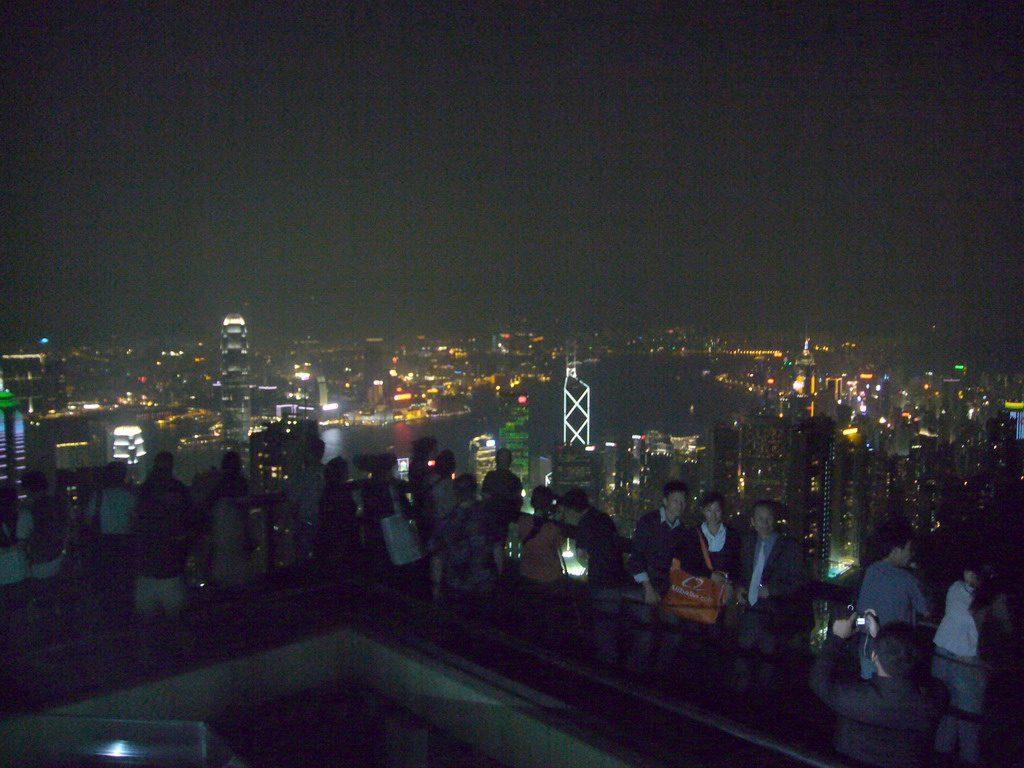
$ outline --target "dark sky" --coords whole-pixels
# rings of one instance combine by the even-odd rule
[[[255,331],[338,335],[422,328],[493,328],[520,314],[536,322],[699,323],[706,327],[893,329],[935,323],[961,338],[1017,332],[1021,324],[1024,20],[1021,5],[934,3],[634,3],[211,3],[180,10],[139,3],[19,3],[3,12],[2,161],[0,168],[4,294],[1,337],[8,343],[40,334],[75,340],[101,333],[210,332],[228,311],[242,311]]]

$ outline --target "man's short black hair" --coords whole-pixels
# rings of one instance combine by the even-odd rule
[[[562,506],[579,511],[586,510],[590,504],[586,491],[578,487],[573,487],[566,491],[559,499],[558,503]]]
[[[680,492],[687,496],[689,492],[689,488],[685,482],[681,480],[671,480],[664,485],[663,490],[663,497],[666,498],[673,493]]]
[[[886,558],[895,548],[902,548],[914,539],[914,531],[908,522],[903,517],[890,517],[881,524],[877,531],[877,539],[881,556]]]
[[[874,646],[879,662],[887,675],[894,678],[905,678],[910,676],[918,663],[920,656],[918,645],[913,628],[908,624],[901,622],[892,622],[879,629]]]
[[[497,467],[502,468],[508,468],[511,464],[513,460],[513,453],[508,447],[501,447],[495,453],[495,462]]]
[[[538,485],[533,490],[531,494],[531,506],[536,509],[538,506],[542,506],[546,503],[552,507],[557,501],[556,493],[548,486]]]

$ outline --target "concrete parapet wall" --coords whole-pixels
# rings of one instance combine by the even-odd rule
[[[600,736],[599,729],[566,705],[428,645],[408,646],[350,626],[278,647],[204,667],[50,710],[48,715],[165,720],[210,720],[232,705],[260,703],[311,689],[341,679],[372,689],[418,717],[504,764],[529,768],[555,765],[594,768],[658,764],[621,748]],[[44,736],[27,715],[0,723],[0,744],[30,746]],[[19,765],[18,754],[9,754],[0,764]]]

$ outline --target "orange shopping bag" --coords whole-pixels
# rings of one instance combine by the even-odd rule
[[[710,577],[695,576],[680,568],[679,559],[673,559],[670,573],[670,584],[659,605],[660,609],[675,616],[707,624],[716,624],[720,612],[725,603],[725,585],[716,584]],[[714,571],[703,535],[698,531],[706,565],[710,571]]]

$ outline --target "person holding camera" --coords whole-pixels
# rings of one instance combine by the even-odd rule
[[[810,684],[813,691],[838,717],[834,744],[837,751],[864,764],[905,768],[925,765],[930,755],[935,731],[945,703],[945,691],[933,681],[919,685],[913,675],[920,657],[912,626],[896,621],[880,628],[876,614],[870,612],[865,615],[855,613],[835,621],[811,671]],[[842,657],[845,643],[858,633],[857,618],[864,619],[860,630],[874,639],[871,658],[876,674],[869,680],[839,680],[833,672]]]

